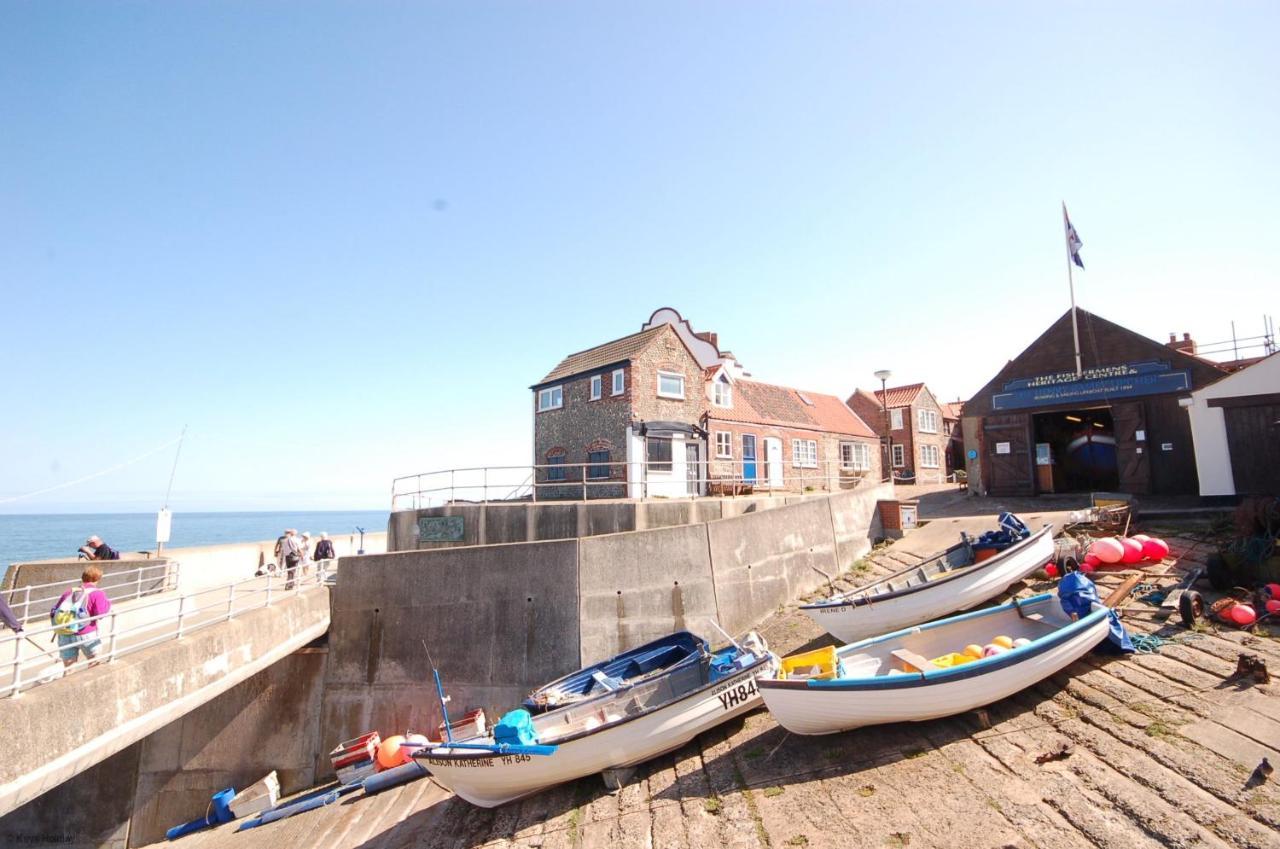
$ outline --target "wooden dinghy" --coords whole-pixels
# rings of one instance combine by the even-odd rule
[[[530,733],[525,745],[504,746],[491,734],[421,750],[413,755],[441,785],[479,807],[495,807],[553,786],[607,770],[631,767],[684,745],[702,732],[761,705],[756,679],[771,676],[777,670],[777,658],[754,632],[737,644],[708,656],[705,663],[681,663],[614,690],[528,716]]]
[[[996,607],[955,616],[828,650],[832,654],[826,662],[804,662],[787,678],[759,682],[763,699],[777,721],[793,733],[811,735],[827,734],[875,724],[936,719],[990,704],[1030,686],[1071,664],[1108,637],[1110,609],[1098,603],[1078,621],[1065,614],[1055,596],[1047,593]],[[797,666],[792,660],[783,658],[783,668]]]
[[[856,589],[800,608],[820,626],[842,642],[851,642],[899,628],[928,621],[987,602],[1050,561],[1054,555],[1053,525],[1045,525],[1039,532],[1027,533],[985,559],[979,559],[982,546],[968,538],[923,562]],[[1007,518],[1025,530],[1025,525],[1009,514],[1001,514],[1001,525],[1006,526]]]

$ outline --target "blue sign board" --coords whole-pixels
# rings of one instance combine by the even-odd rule
[[[1007,410],[1075,403],[1103,402],[1117,399],[1190,390],[1190,373],[1185,370],[1172,370],[1168,362],[1151,361],[1085,369],[1079,379],[1073,371],[1012,380],[1005,384],[1004,392],[992,395],[993,410]]]

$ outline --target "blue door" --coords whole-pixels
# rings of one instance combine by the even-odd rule
[[[743,478],[744,482],[754,482],[757,476],[756,457],[756,436],[745,433],[742,437],[742,448]]]

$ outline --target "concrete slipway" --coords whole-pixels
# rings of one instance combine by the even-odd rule
[[[449,847],[456,849],[527,847],[869,847],[1280,847],[1280,785],[1250,777],[1262,756],[1280,763],[1280,684],[1225,683],[1242,649],[1265,658],[1273,672],[1280,671],[1280,628],[1254,636],[1231,630],[1190,635],[1178,626],[1157,623],[1142,603],[1131,603],[1125,618],[1131,631],[1160,634],[1168,641],[1156,652],[1126,659],[1088,658],[1051,680],[990,708],[988,730],[972,715],[919,724],[890,725],[821,738],[790,737],[761,710],[649,765],[616,796],[593,777],[493,811],[472,808],[425,779],[370,798],[355,797],[271,826],[240,833],[231,825],[181,840],[188,849],[283,847]],[[839,581],[845,586],[884,575],[908,551],[928,550],[974,522],[944,519],[873,556]],[[784,653],[829,642],[792,604],[769,618],[763,629],[772,644]],[[1180,568],[1204,558],[1208,546],[1189,537],[1171,539]],[[1030,582],[1017,590],[1022,596],[1052,588],[1050,582]],[[1026,517],[1034,527],[1049,517]]]

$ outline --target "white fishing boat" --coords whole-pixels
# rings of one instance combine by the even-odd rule
[[[1006,543],[985,544],[968,538],[923,562],[861,587],[800,608],[823,629],[843,642],[851,642],[899,628],[928,621],[987,602],[1050,561],[1054,555],[1053,525],[1046,525],[1038,532],[1030,533],[1016,517],[1002,513],[1000,534],[1012,540]],[[992,554],[983,560],[984,549]]]
[[[802,666],[787,679],[762,680],[758,685],[765,703],[776,720],[792,733],[811,735],[827,734],[875,724],[935,719],[990,704],[1030,686],[1073,663],[1109,636],[1111,610],[1095,603],[1091,612],[1076,621],[1066,614],[1054,594],[1046,594],[944,619],[832,649],[829,662]],[[784,657],[783,668],[797,665]]]
[[[679,748],[699,734],[761,705],[756,678],[775,674],[778,661],[758,635],[751,633],[736,646],[705,656],[701,664],[679,663],[668,672],[622,686],[603,695],[529,716],[533,736],[528,745],[505,745],[492,735],[445,743],[413,754],[438,783],[474,805],[488,808],[514,801],[552,786],[608,770],[630,767]]]

